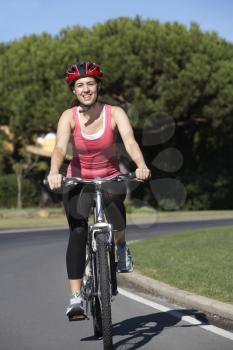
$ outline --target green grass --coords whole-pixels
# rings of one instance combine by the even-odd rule
[[[65,218],[16,218],[18,219],[14,219],[11,223],[8,219],[1,219],[0,228],[0,230],[9,229],[32,228],[36,228],[51,227],[59,226],[59,227],[63,226],[67,226],[67,223]]]
[[[189,291],[226,302],[233,303],[233,227],[222,227],[220,228],[206,229],[161,237],[152,238],[141,242],[133,243],[130,245],[134,258],[137,270],[143,274],[181,289]]]
[[[147,222],[149,220],[150,222],[154,221],[173,220],[188,220],[192,219],[219,218],[233,218],[233,210],[227,210],[197,211],[170,211],[161,212],[149,207],[143,207],[141,208],[134,208],[133,212],[127,214],[129,221],[139,219],[143,220]]]
[[[56,226],[62,226],[67,225],[66,217],[62,208],[51,208],[47,209],[30,208],[20,210],[12,209],[0,209],[0,229],[31,228],[45,227]]]

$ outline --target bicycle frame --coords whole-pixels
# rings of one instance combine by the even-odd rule
[[[103,206],[103,196],[102,181],[98,180],[94,182],[95,189],[94,206],[94,224],[90,225],[90,229],[92,232],[92,248],[95,253],[97,251],[96,244],[96,240],[95,236],[98,232],[103,231],[104,231],[109,234],[108,241],[109,244],[111,244],[113,239],[112,234],[112,225],[110,224],[106,221]]]

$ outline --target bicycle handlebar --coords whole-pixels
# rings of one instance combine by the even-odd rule
[[[90,184],[101,184],[109,182],[122,182],[133,181],[144,182],[141,180],[137,179],[135,173],[129,173],[125,174],[120,174],[114,177],[109,179],[101,178],[97,178],[89,180],[80,178],[78,177],[64,177],[62,178],[62,182],[63,184],[68,186],[71,185],[75,185],[79,183]],[[48,185],[48,180],[44,178],[43,183],[46,185]]]

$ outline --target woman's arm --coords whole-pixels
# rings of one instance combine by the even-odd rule
[[[123,141],[126,150],[130,156],[137,166],[136,173],[137,178],[144,180],[150,177],[150,171],[147,166],[144,159],[143,155],[140,149],[138,144],[135,139],[133,132],[133,130],[127,115],[122,108],[118,107],[113,107],[112,115],[116,124]]]
[[[68,144],[70,139],[71,131],[71,123],[72,113],[70,110],[66,110],[61,116],[58,123],[56,138],[56,142],[51,158],[51,162],[50,171],[48,177],[48,181],[51,189],[53,189],[61,187],[61,181],[62,177],[59,173],[60,168],[64,161],[66,155]]]

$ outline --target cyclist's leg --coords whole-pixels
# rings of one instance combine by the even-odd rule
[[[118,237],[116,237],[117,243],[125,243],[125,238],[126,216],[126,212],[124,202],[126,195],[126,187],[124,183],[111,182],[104,184],[104,202],[105,212],[107,219],[113,226],[113,230],[119,232]]]
[[[122,245],[126,244],[126,239],[125,230],[120,230],[122,231],[117,230],[119,231],[115,231],[114,235],[115,237],[115,241],[117,245]]]
[[[124,204],[124,200],[126,196],[126,187],[124,183],[119,183],[113,182],[105,185],[105,197],[104,195],[105,202],[105,211],[108,221],[113,225],[113,229],[115,232],[115,238],[117,247],[118,263],[118,272],[133,272],[133,260],[130,252],[126,245],[125,226],[126,228],[126,212]]]
[[[67,274],[68,276],[71,293],[70,304],[67,310],[68,314],[75,308],[77,312],[82,311],[82,301],[81,292],[82,280],[85,268],[86,246],[88,227],[87,219],[92,202],[90,193],[84,190],[80,184],[70,191],[63,194],[63,201],[69,226],[70,232],[66,255]]]

